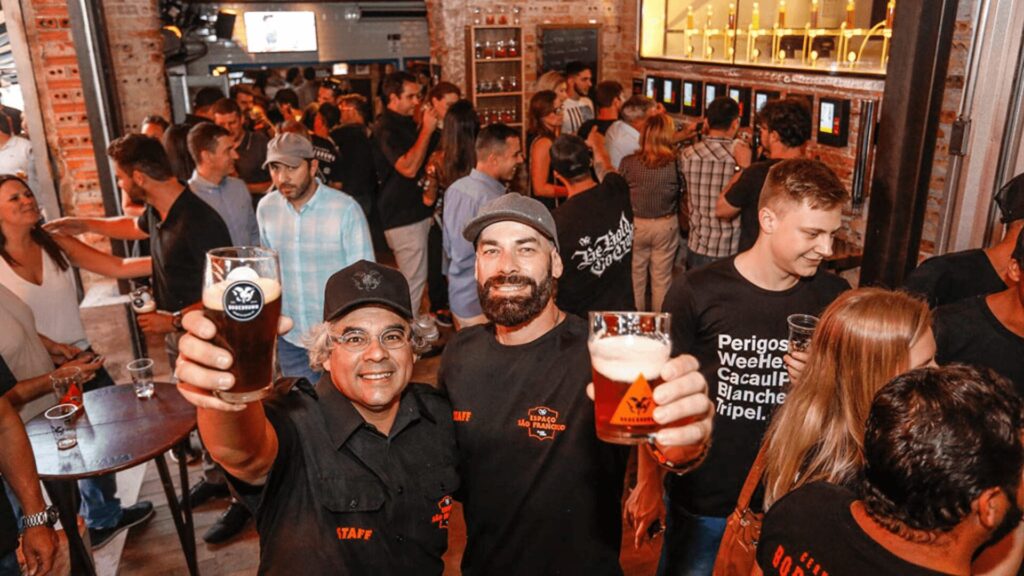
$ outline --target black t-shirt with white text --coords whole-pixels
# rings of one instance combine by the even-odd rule
[[[846,281],[819,268],[815,276],[801,279],[791,288],[781,291],[764,290],[745,279],[734,266],[735,256],[694,270],[676,278],[664,301],[663,310],[672,314],[673,356],[684,353],[695,355],[708,384],[710,396],[715,403],[714,436],[708,456],[700,468],[684,476],[667,475],[666,484],[673,505],[697,515],[725,517],[734,509],[741,487],[754,460],[772,412],[785,399],[789,378],[782,359],[788,348],[788,316],[797,313],[819,315],[840,293],[850,287]]]
[[[595,435],[594,408],[584,389],[592,377],[587,342],[587,324],[582,320],[569,314],[560,324],[533,342],[513,347],[498,343],[493,325],[476,326],[458,332],[445,348],[438,382],[447,389],[453,409],[460,458],[461,494],[467,528],[467,543],[462,564],[463,575],[620,575],[621,497],[628,448],[600,442]]]
[[[989,294],[1004,290],[1006,285],[983,250],[975,249],[932,257],[924,261],[905,278],[904,287],[909,292],[925,296],[932,308],[950,304],[973,296]]]
[[[937,308],[933,318],[933,330],[937,344],[936,362],[941,365],[952,363],[961,363],[990,368],[1014,383],[1019,394],[1024,395],[1024,339],[1011,331],[994,315],[986,302],[986,296],[982,295]]]
[[[868,536],[858,524],[850,509],[855,499],[854,493],[844,488],[819,481],[797,489],[780,499],[764,517],[757,553],[757,563],[766,576],[826,575],[833,576],[940,576],[944,574],[908,562],[898,557]]]
[[[609,173],[601,184],[572,196],[553,212],[558,232],[561,258],[565,270],[558,283],[557,304],[560,309],[585,318],[590,310],[633,310],[635,306],[632,279],[632,248],[634,225],[628,185],[618,173]]]
[[[740,209],[740,236],[738,252],[742,252],[750,249],[755,242],[759,233],[758,208],[760,194],[770,169],[778,160],[765,160],[753,163],[743,171],[737,181],[726,194],[726,201],[732,206]]]

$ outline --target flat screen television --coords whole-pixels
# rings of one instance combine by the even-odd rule
[[[672,113],[679,113],[681,109],[680,102],[680,79],[662,78],[662,89],[660,95],[661,101],[667,112]]]
[[[251,53],[301,52],[314,52],[318,50],[315,13],[311,11],[274,11],[272,12],[245,12],[244,17],[247,51]]]

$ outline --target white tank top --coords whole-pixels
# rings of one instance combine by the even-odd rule
[[[19,276],[4,259],[0,256],[0,282],[30,307],[35,317],[37,332],[58,343],[71,344],[83,349],[88,347],[85,330],[80,316],[76,289],[70,267],[62,271],[43,249],[43,278],[42,285],[37,285]]]

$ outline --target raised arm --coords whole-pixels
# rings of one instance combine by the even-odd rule
[[[731,220],[740,214],[741,209],[730,204],[726,197],[728,193],[739,180],[742,173],[736,173],[725,186],[719,195],[716,202],[715,213],[716,217],[723,220]]]
[[[407,178],[415,178],[426,158],[431,138],[438,123],[436,112],[431,108],[425,108],[423,112],[423,120],[417,140],[409,150],[395,161],[394,168],[398,173]]]
[[[543,197],[565,197],[568,193],[565,187],[552,184],[547,181],[550,170],[550,149],[553,142],[547,138],[538,138],[531,144],[530,159],[530,174],[531,186],[534,196]]]
[[[152,274],[152,257],[142,257],[122,258],[97,250],[73,237],[54,233],[53,238],[68,256],[74,266],[105,276],[113,278],[133,278],[149,276]]]
[[[211,394],[215,390],[229,390],[234,384],[234,377],[227,370],[235,360],[229,352],[210,343],[216,332],[216,326],[199,311],[191,311],[183,317],[183,325],[187,332],[179,342],[180,355],[177,362],[178,390],[188,401],[197,406],[197,417],[200,434],[212,458],[234,477],[248,484],[259,485],[264,484],[278,453],[278,440],[276,432],[266,416],[262,403],[233,404],[222,401]],[[283,316],[279,332],[284,333],[291,327],[291,320]]]
[[[110,238],[124,240],[139,240],[148,238],[148,234],[137,226],[136,219],[130,216],[122,216],[118,217],[101,218],[93,217],[67,217],[54,220],[45,224],[43,228],[52,233],[58,233],[70,235],[76,235],[86,233],[92,233],[106,236]]]

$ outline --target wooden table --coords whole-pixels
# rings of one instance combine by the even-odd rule
[[[41,414],[25,424],[35,457],[39,475],[52,500],[59,510],[62,524],[68,537],[73,574],[96,574],[90,552],[85,546],[77,530],[77,515],[79,503],[77,480],[117,472],[151,460],[156,463],[167,500],[191,575],[198,575],[186,459],[178,458],[183,507],[179,506],[164,453],[184,442],[196,425],[196,408],[185,401],[172,383],[155,383],[155,396],[144,400],[136,398],[132,385],[109,386],[83,394],[84,414],[76,420],[78,446],[67,450],[58,450],[48,423]]]

